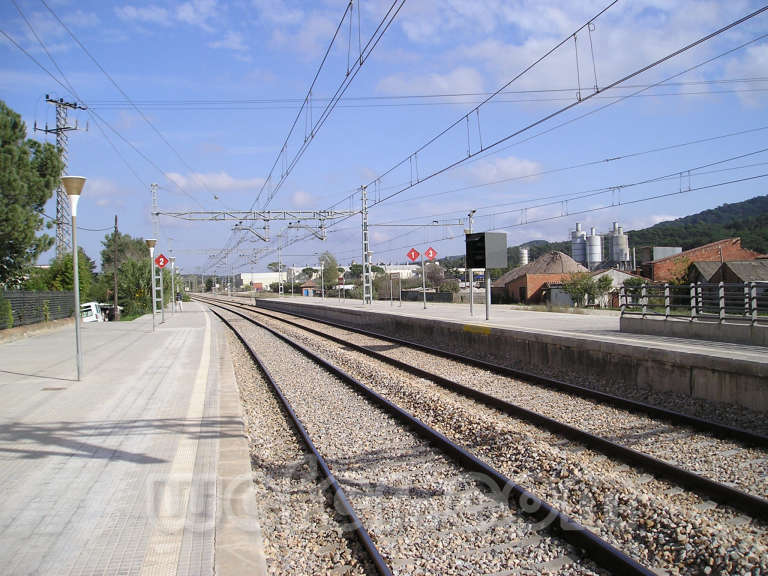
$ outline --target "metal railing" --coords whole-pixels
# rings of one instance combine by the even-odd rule
[[[696,283],[675,285],[669,284],[645,284],[635,287],[621,287],[619,291],[619,301],[622,315],[684,319],[691,321],[734,322],[757,324],[768,324],[768,282],[726,283]]]

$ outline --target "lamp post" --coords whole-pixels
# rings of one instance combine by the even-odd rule
[[[154,250],[156,243],[156,239],[146,239],[145,241],[150,251],[151,280],[151,291],[150,289],[152,304],[152,319],[153,333],[156,328],[156,310],[155,287],[155,273],[154,254]]]
[[[170,256],[169,260],[170,260],[171,264],[172,284],[172,298],[173,302],[172,309],[172,313],[175,313],[176,309],[176,303],[175,280],[175,256]]]
[[[321,297],[324,301],[324,261],[322,260],[320,261],[321,267]]]
[[[72,223],[72,236],[74,292],[75,329],[76,349],[76,360],[77,380],[81,380],[82,362],[81,337],[80,330],[80,305],[78,261],[77,230],[76,222],[78,201],[87,178],[79,176],[65,176],[61,178],[62,184],[70,200],[71,205]]]
[[[467,274],[469,282],[470,315],[472,317],[474,312],[473,309],[474,306],[473,289],[474,280],[473,275],[473,269],[467,268],[466,253],[465,249],[465,267]],[[473,222],[474,216],[477,210],[475,209],[468,214],[468,225],[469,223],[468,233],[472,235],[473,229]]]

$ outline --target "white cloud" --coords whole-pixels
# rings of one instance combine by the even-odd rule
[[[179,21],[195,26],[197,26],[207,31],[212,31],[213,29],[209,23],[210,19],[215,16],[217,7],[216,0],[190,0],[179,5],[176,10],[176,16]]]
[[[241,34],[234,31],[228,31],[222,39],[215,41],[209,42],[208,46],[217,49],[225,49],[237,52],[248,52],[248,47],[244,42]]]
[[[300,20],[300,27],[290,30],[277,28],[273,30],[272,42],[276,47],[292,49],[308,59],[316,59],[318,51],[326,47],[336,28],[337,23],[329,17],[319,14],[311,14]]]
[[[276,25],[295,25],[300,24],[305,15],[304,11],[298,8],[291,7],[283,0],[252,0],[252,4],[258,9],[262,19]]]
[[[314,199],[311,194],[301,189],[294,192],[291,196],[291,203],[293,207],[298,208],[303,208],[311,205]]]
[[[470,167],[468,171],[474,183],[485,183],[508,179],[525,177],[541,171],[541,165],[535,161],[509,156],[483,160],[476,163]]]
[[[125,5],[123,6],[115,7],[115,14],[122,20],[167,25],[171,25],[171,15],[167,9],[163,7],[155,5],[150,5],[137,7],[132,5]]]
[[[236,178],[223,171],[222,172],[200,173],[191,173],[184,175],[177,173],[169,173],[168,177],[182,188],[185,189],[201,190],[206,188],[213,192],[246,191],[255,191],[264,183],[264,178]]]
[[[727,76],[733,78],[763,77],[768,69],[768,43],[763,43],[748,47],[743,56],[739,59],[730,60],[725,67]],[[744,92],[739,94],[739,98],[747,105],[753,107],[765,106],[768,101],[765,97],[757,93]],[[746,85],[746,87],[752,87],[755,85]]]
[[[88,202],[94,204],[99,207],[114,206],[121,206],[124,204],[123,199],[128,197],[125,192],[120,190],[116,183],[107,179],[89,178],[87,184],[87,188],[84,193],[87,193]]]
[[[422,93],[433,94],[438,93],[442,94],[449,93],[477,93],[483,91],[484,83],[482,75],[475,68],[459,67],[446,74],[439,74],[435,73],[423,75],[414,75],[407,77],[400,75],[391,75],[380,80],[377,87],[377,91],[388,94],[418,94]]]

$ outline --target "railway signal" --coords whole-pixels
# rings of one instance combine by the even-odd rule
[[[425,252],[425,257],[429,260],[433,262],[437,255],[437,252],[431,247],[429,247]]]
[[[413,262],[414,262],[419,258],[420,254],[415,248],[411,248],[411,250],[407,253],[407,257]]]
[[[168,258],[166,257],[162,254],[159,255],[159,256],[154,259],[156,266],[161,269],[165,267],[169,262]]]

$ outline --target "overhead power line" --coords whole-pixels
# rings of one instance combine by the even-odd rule
[[[207,186],[203,180],[199,178],[192,167],[182,156],[179,152],[150,120],[144,113],[132,100],[128,95],[78,38],[49,5],[46,0],[40,0],[43,4],[75,42],[111,83],[146,123],[168,147],[187,169],[192,177],[209,193],[214,200],[220,200]]]
[[[371,204],[371,207],[381,203],[472,159],[493,149],[501,144],[550,120],[592,99],[597,95],[620,85],[648,71],[729,30],[768,10],[767,5],[712,32],[612,82],[607,85],[581,97],[575,101],[486,145],[481,144],[475,152],[469,150],[465,156],[431,172],[423,177],[416,173],[416,178],[398,190]],[[368,183],[371,188],[384,177],[401,167],[412,162],[429,146],[462,122],[469,122],[469,117],[479,111],[481,104],[466,114],[421,146],[408,156]],[[505,85],[496,94],[507,87],[569,39],[574,36],[574,32]],[[595,17],[581,27],[580,30],[591,24]],[[605,13],[605,8],[600,14]],[[664,81],[654,84],[659,85]]]

